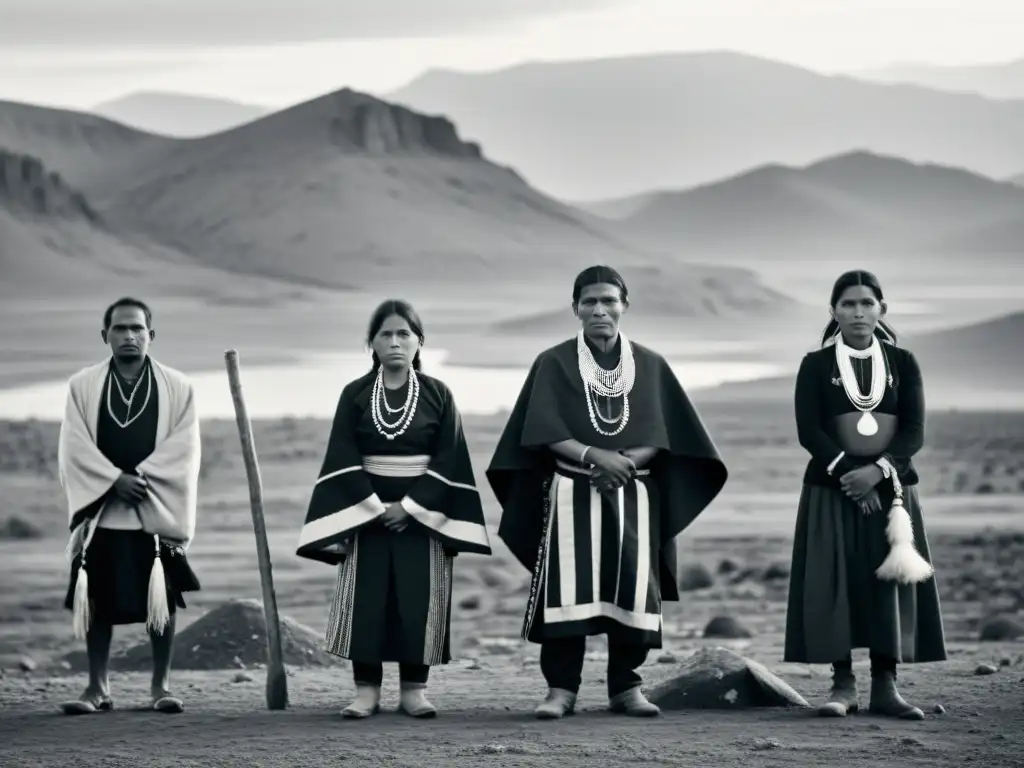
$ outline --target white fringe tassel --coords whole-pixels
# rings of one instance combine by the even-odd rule
[[[148,616],[146,626],[148,630],[159,634],[163,633],[170,620],[165,574],[160,555],[159,537],[154,535],[156,551],[150,577],[148,591]]]
[[[890,549],[888,556],[876,571],[876,575],[881,579],[906,585],[920,583],[932,577],[934,569],[918,552],[914,544],[914,534],[911,518],[903,504],[902,491],[895,469],[887,460],[883,459],[878,463],[886,477],[892,478],[895,496],[889,512],[886,534]]]
[[[66,552],[73,559],[72,553],[78,536],[82,535],[83,526],[86,526],[81,548],[81,559],[77,573],[73,601],[73,614],[72,627],[74,637],[78,640],[85,640],[91,623],[91,605],[89,597],[89,587],[88,574],[86,568],[86,554],[99,520],[98,515],[90,521],[84,521],[73,533]]]
[[[88,575],[85,569],[84,563],[78,568],[73,600],[73,635],[78,640],[85,640],[87,635],[91,619],[90,614]]]

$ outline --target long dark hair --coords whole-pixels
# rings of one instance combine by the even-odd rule
[[[383,302],[374,310],[369,322],[366,339],[367,346],[371,348],[374,339],[389,316],[396,315],[404,319],[412,330],[420,340],[421,344],[425,342],[425,335],[422,321],[418,314],[409,302],[398,299],[390,299]],[[421,371],[421,359],[420,350],[416,351],[412,363],[413,370]],[[372,371],[376,371],[381,367],[381,362],[376,352],[372,351]]]
[[[586,286],[601,284],[608,284],[616,286],[619,290],[623,302],[628,302],[628,291],[625,281],[617,271],[611,267],[603,265],[596,265],[587,268],[580,272],[574,281],[572,297],[572,301],[574,308],[578,303],[583,290]]]
[[[843,293],[849,288],[856,286],[865,286],[871,290],[877,301],[881,302],[885,299],[879,279],[873,273],[863,270],[853,270],[843,273],[836,281],[832,289],[830,300],[830,305],[834,310]],[[881,317],[878,321],[873,334],[881,341],[896,346],[898,339],[897,334],[893,327]],[[823,330],[820,341],[820,347],[828,346],[841,328],[835,319],[831,318]]]

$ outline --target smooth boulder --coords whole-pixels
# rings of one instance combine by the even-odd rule
[[[699,709],[737,709],[779,707],[810,708],[808,702],[789,685],[763,665],[724,648],[702,649],[681,663],[673,677],[653,687],[646,695],[649,700],[664,710]]]

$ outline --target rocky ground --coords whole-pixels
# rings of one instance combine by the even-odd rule
[[[650,722],[620,719],[604,712],[604,642],[591,639],[580,715],[558,723],[539,723],[529,715],[543,691],[535,647],[518,640],[527,576],[495,540],[495,556],[457,559],[453,632],[455,662],[432,673],[431,696],[442,711],[438,721],[420,722],[388,712],[367,722],[345,722],[336,715],[353,691],[348,665],[322,653],[321,639],[334,578],[331,569],[294,558],[295,540],[326,433],[324,423],[287,421],[256,424],[276,589],[284,625],[291,707],[285,712],[266,711],[263,626],[251,521],[234,426],[221,422],[204,427],[204,475],[199,534],[189,556],[204,586],[181,617],[173,683],[188,709],[175,719],[138,710],[147,700],[148,649],[139,627],[117,632],[113,684],[118,712],[68,719],[57,714],[57,702],[78,695],[84,684],[82,651],[71,637],[69,616],[61,608],[68,577],[63,554],[65,524],[52,471],[55,425],[24,423],[0,427],[0,521],[0,704],[0,734],[5,766],[119,765],[188,766],[452,765],[575,766],[640,762],[652,765],[713,766],[1021,764],[1021,726],[1024,719],[1024,524],[1018,487],[1024,419],[949,415],[931,421],[933,440],[921,459],[922,491],[951,653],[948,663],[903,667],[900,686],[928,714],[924,723],[898,723],[863,714],[840,721],[822,720],[801,709],[681,710]],[[812,705],[820,702],[828,686],[828,669],[780,663],[795,485],[805,462],[783,422],[734,408],[709,413],[708,421],[734,471],[729,490],[693,528],[682,602],[666,608],[665,649],[651,653],[643,673],[649,688],[680,673],[684,662],[699,648],[723,645],[766,665]],[[500,421],[466,420],[480,479]],[[390,707],[397,699],[393,669],[384,687]],[[484,493],[492,533],[497,519],[492,499]]]

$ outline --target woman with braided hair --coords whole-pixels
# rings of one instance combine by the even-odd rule
[[[857,270],[839,276],[830,299],[831,318],[821,338],[821,348],[805,355],[796,380],[795,405],[799,442],[811,455],[805,472],[796,521],[785,642],[785,662],[832,663],[833,685],[821,715],[844,716],[860,708],[851,658],[852,649],[869,648],[871,663],[870,711],[911,721],[923,719],[923,711],[903,700],[896,687],[897,663],[943,661],[946,655],[940,607],[917,490],[918,475],[912,460],[924,442],[925,410],[922,375],[913,353],[898,346],[895,331],[885,322],[886,305],[880,283],[872,273]]]
[[[433,718],[438,711],[425,696],[429,667],[450,662],[450,619],[453,559],[460,552],[491,553],[489,539],[459,411],[449,387],[420,371],[420,350],[424,340],[423,323],[406,301],[390,300],[381,304],[371,317],[367,337],[373,360],[371,371],[346,385],[340,396],[325,455],[300,536],[297,555],[337,567],[337,588],[328,618],[327,651],[352,661],[356,697],[341,713],[346,718],[366,718],[379,712],[384,661],[399,663],[401,712],[417,718]]]

